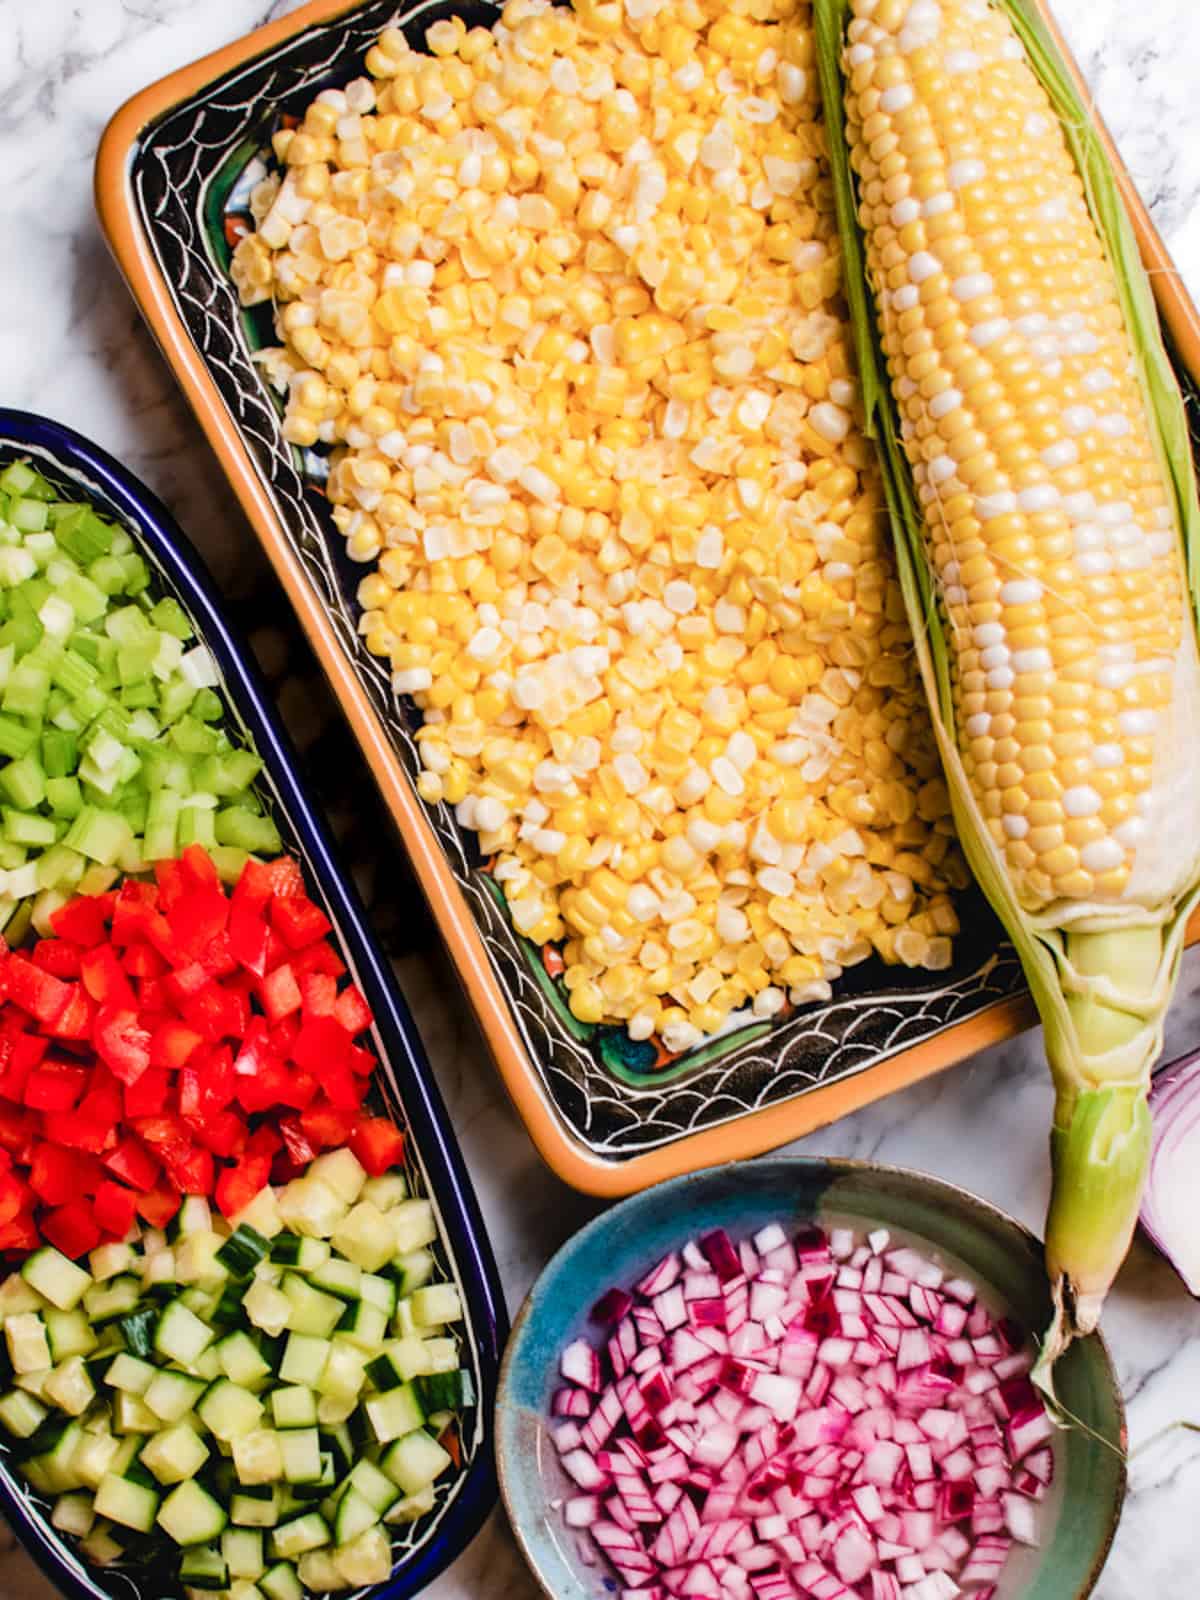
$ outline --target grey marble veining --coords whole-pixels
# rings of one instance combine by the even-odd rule
[[[91,207],[91,167],[96,142],[109,115],[134,90],[293,6],[240,0],[0,0],[0,206],[0,402],[39,410],[80,429],[117,454],[171,505],[230,590],[244,590],[262,566],[251,536],[203,441],[106,254]],[[1200,7],[1187,0],[1059,0],[1058,14],[1126,160],[1193,293],[1200,295],[1200,119],[1194,66],[1200,61]],[[1044,1139],[1051,1098],[1033,1033],[867,1110],[795,1147],[865,1156],[924,1169],[972,1188],[1037,1226],[1048,1184]],[[443,1006],[451,979],[437,950],[402,961],[401,973],[478,1188],[514,1309],[546,1257],[597,1208],[550,1178],[518,1123],[462,1007]],[[1138,1244],[1122,1276],[1105,1322],[1125,1386],[1134,1447],[1180,1417],[1200,1418],[1200,1309],[1147,1249]],[[1179,1432],[1136,1458],[1123,1525],[1097,1600],[1190,1600],[1199,1592],[1200,1437]],[[431,1600],[535,1600],[536,1589],[498,1517],[457,1565],[428,1591]],[[49,1600],[50,1588],[0,1530],[0,1600]],[[1178,1051],[1200,1035],[1200,960],[1189,959],[1169,1030],[1168,1047]]]

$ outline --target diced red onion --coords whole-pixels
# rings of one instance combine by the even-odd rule
[[[553,1505],[585,1540],[580,1559],[591,1566],[600,1550],[616,1573],[625,1600],[950,1600],[967,1584],[973,1600],[988,1600],[1014,1542],[1036,1542],[1039,1502],[1053,1478],[1052,1427],[1029,1381],[1030,1351],[1014,1323],[993,1317],[970,1284],[878,1229],[864,1241],[850,1230],[786,1232],[774,1223],[740,1244],[717,1228],[663,1259],[630,1292],[614,1288],[592,1307],[591,1319],[609,1331],[602,1353],[580,1338],[563,1350],[559,1365],[566,1384],[551,1397],[555,1449],[577,1490]]]

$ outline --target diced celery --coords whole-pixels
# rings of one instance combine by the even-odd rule
[[[85,625],[98,620],[103,616],[107,607],[107,597],[102,590],[82,573],[73,572],[63,578],[57,591],[71,607],[78,622]]]
[[[45,772],[33,752],[12,762],[0,772],[0,785],[14,805],[23,810],[29,810],[41,804],[46,795],[45,784]]]
[[[132,553],[123,557],[125,574],[124,589],[128,595],[135,596],[141,593],[149,586],[151,579],[150,569],[140,555]]]
[[[79,562],[85,565],[106,552],[112,547],[114,530],[89,507],[81,505],[74,506],[57,518],[54,531],[58,543]]]
[[[236,884],[250,856],[246,851],[232,847],[219,845],[211,848],[209,852],[221,880],[226,885]]]
[[[183,678],[175,678],[164,685],[159,702],[159,715],[164,724],[174,723],[185,714],[198,696],[194,687]]]
[[[157,706],[159,697],[157,689],[152,681],[147,680],[136,684],[129,685],[122,689],[120,697],[121,703],[126,709],[150,708]]]
[[[45,669],[22,660],[17,662],[10,674],[0,702],[0,709],[12,715],[39,718],[43,716],[50,689],[50,676]]]
[[[46,785],[46,800],[54,814],[69,820],[77,816],[83,805],[82,793],[78,779],[74,777],[47,778]]]
[[[224,716],[225,708],[218,693],[213,688],[203,688],[197,693],[192,706],[192,714],[207,723],[216,722]]]
[[[6,494],[16,497],[28,496],[40,484],[45,484],[45,480],[25,462],[14,460],[0,474],[0,489]]]
[[[180,807],[180,795],[176,792],[166,788],[153,791],[148,804],[142,850],[147,860],[173,858],[177,852],[177,835]]]
[[[74,700],[97,683],[100,675],[98,667],[80,652],[79,645],[81,641],[77,638],[73,643],[55,662],[52,672],[53,682]]]
[[[46,889],[72,888],[81,880],[86,864],[82,855],[61,845],[54,845],[41,854],[36,863],[37,884]]]
[[[172,742],[177,749],[186,754],[195,755],[207,755],[215,749],[215,733],[209,726],[195,719],[190,714],[182,717],[172,726],[170,737]]]
[[[182,641],[186,641],[191,638],[194,631],[186,614],[175,598],[167,597],[154,604],[150,612],[150,619],[159,629],[173,635]]]
[[[41,741],[42,767],[47,778],[64,778],[74,773],[78,757],[77,742],[73,733],[55,727],[44,729]]]
[[[92,860],[107,866],[114,863],[124,847],[132,841],[132,831],[126,819],[118,813],[86,805],[74,820],[63,842],[67,847],[78,851]]]
[[[125,576],[123,564],[119,558],[109,554],[102,554],[87,565],[87,576],[105,595],[110,596],[122,592]]]
[[[58,828],[54,819],[29,812],[23,812],[4,806],[0,811],[4,835],[11,842],[28,846],[48,846],[54,844],[57,838]]]
[[[31,912],[31,924],[40,937],[51,937],[54,933],[52,918],[55,912],[68,902],[68,896],[59,890],[51,888],[42,890],[33,901]]]
[[[24,533],[38,532],[46,528],[48,520],[48,508],[44,501],[29,499],[15,499],[9,507],[8,518],[12,525]]]
[[[280,852],[282,842],[278,831],[271,818],[256,816],[244,808],[229,806],[217,812],[215,826],[217,843],[243,848],[253,853],[271,855]]]
[[[215,813],[212,808],[185,804],[179,813],[177,837],[180,849],[192,844],[197,844],[206,849],[211,849],[218,843],[215,828]]]

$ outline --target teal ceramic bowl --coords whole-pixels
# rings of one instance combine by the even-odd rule
[[[547,1428],[549,1396],[559,1385],[558,1356],[568,1341],[589,1333],[588,1311],[609,1287],[628,1287],[659,1258],[703,1231],[720,1226],[740,1240],[771,1221],[888,1228],[979,1283],[982,1298],[1034,1334],[1050,1320],[1049,1290],[1039,1241],[1016,1221],[959,1188],[914,1172],[854,1161],[814,1158],[778,1158],[702,1171],[646,1191],[600,1215],[561,1249],[541,1275],[516,1320],[501,1372],[496,1438],[502,1492],[518,1541],[539,1583],[552,1600],[607,1600],[619,1587],[603,1567],[584,1564],[577,1535],[566,1529],[552,1503],[571,1492]],[[1076,1428],[1056,1439],[1057,1469],[1039,1548],[1015,1550],[1004,1573],[997,1600],[1084,1600],[1098,1580],[1118,1524],[1125,1488],[1125,1418],[1118,1385],[1105,1343],[1097,1335],[1073,1347],[1057,1371],[1061,1401],[1098,1439]]]

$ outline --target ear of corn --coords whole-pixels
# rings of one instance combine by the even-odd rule
[[[1194,628],[1200,520],[1183,403],[1162,343],[1154,302],[1112,171],[1070,79],[1019,0],[815,0],[817,53],[868,431],[879,443],[902,583],[960,835],[970,865],[1017,947],[1041,1016],[1057,1097],[1051,1150],[1056,1174],[1046,1244],[1058,1311],[1044,1348],[1044,1374],[1075,1332],[1090,1332],[1131,1238],[1150,1145],[1146,1092],[1200,879],[1200,819],[1190,757],[1200,675]],[[998,167],[990,191],[983,151]],[[1124,543],[1103,531],[1129,526]]]

